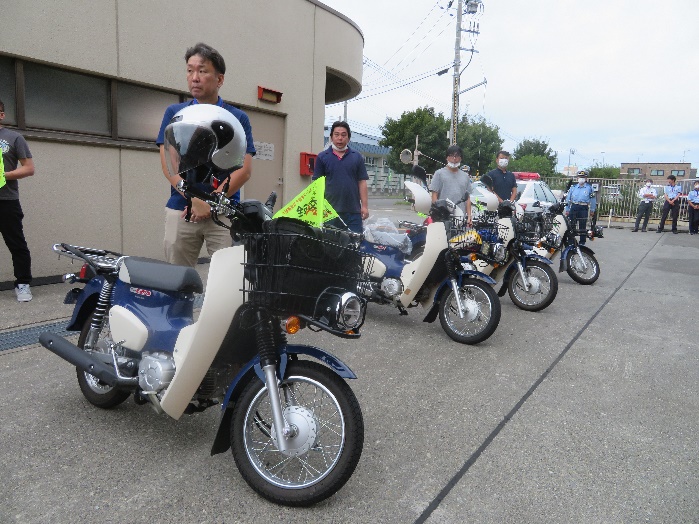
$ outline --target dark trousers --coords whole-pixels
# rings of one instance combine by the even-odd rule
[[[670,205],[669,202],[665,201],[663,207],[660,223],[658,229],[663,230],[666,219],[669,212],[672,220],[672,231],[677,231],[677,222],[679,214],[679,203],[676,202],[674,205]]]
[[[699,209],[695,209],[690,206],[688,206],[689,231],[695,233],[699,233]]]
[[[639,229],[639,224],[642,217],[644,217],[644,221],[643,223],[642,230],[645,231],[648,223],[653,206],[653,202],[641,202],[639,205],[635,224],[634,229]]]
[[[31,270],[31,256],[24,235],[22,221],[24,217],[19,200],[0,200],[0,232],[8,249],[11,253],[14,271],[15,281],[15,287],[19,284],[30,284],[32,279]]]
[[[580,238],[580,243],[585,245],[586,237],[586,231],[588,215],[588,205],[583,205],[571,204],[569,214],[569,218],[572,227],[582,231]]]
[[[361,213],[355,213],[337,212],[342,221],[338,220],[337,218],[329,221],[328,224],[340,228],[344,229],[348,229],[356,233],[363,233],[363,224],[361,216]]]

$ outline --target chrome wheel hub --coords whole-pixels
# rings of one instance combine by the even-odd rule
[[[295,405],[286,407],[283,412],[283,416],[290,426],[291,431],[286,443],[287,449],[281,452],[287,456],[298,456],[303,455],[309,451],[316,443],[317,429],[317,422],[312,412],[308,409],[304,407]],[[273,441],[278,448],[275,428],[273,424],[270,433]]]

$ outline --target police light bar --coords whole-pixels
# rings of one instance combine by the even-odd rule
[[[538,180],[542,177],[537,173],[531,172],[514,172],[515,178],[518,180]]]

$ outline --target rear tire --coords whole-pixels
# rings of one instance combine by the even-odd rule
[[[539,311],[544,309],[550,305],[554,300],[557,294],[558,288],[558,281],[555,273],[548,264],[538,261],[528,260],[525,272],[528,278],[536,278],[537,289],[526,291],[521,276],[516,269],[509,279],[508,284],[508,291],[511,299],[515,305],[521,309],[528,311]]]
[[[76,367],[78,383],[83,394],[88,401],[95,406],[100,408],[107,409],[114,407],[124,402],[130,395],[130,391],[120,390],[101,381],[92,375]],[[89,332],[94,311],[86,320],[81,331],[77,345],[79,348],[84,349],[86,340]],[[105,323],[97,343],[98,349],[93,350],[98,352],[100,347],[104,347],[105,339],[111,340],[108,318]]]
[[[440,300],[439,311],[440,323],[447,334],[455,341],[466,344],[476,344],[489,338],[496,331],[501,315],[501,306],[499,298],[494,290],[489,284],[474,278],[466,278],[459,289],[460,298],[466,306],[466,311],[463,320],[459,315],[457,303],[452,289],[447,289]]]
[[[581,250],[582,258],[587,266],[587,270],[582,267],[582,262],[576,250],[571,249],[566,256],[566,262],[567,272],[574,281],[582,285],[591,285],[600,277],[600,270],[599,265],[594,255]]]
[[[275,503],[290,506],[308,506],[328,498],[340,489],[349,479],[357,466],[363,449],[364,433],[363,417],[356,397],[345,381],[327,367],[310,361],[292,361],[287,364],[286,377],[279,386],[284,417],[297,428],[298,433],[286,443],[291,449],[284,453],[278,450],[267,389],[259,379],[253,377],[235,404],[231,422],[231,448],[237,466],[244,480],[260,495]]]

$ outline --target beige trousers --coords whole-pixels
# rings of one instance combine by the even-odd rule
[[[165,223],[164,251],[166,261],[173,264],[195,267],[204,242],[209,256],[218,250],[233,245],[229,230],[216,224],[210,219],[195,223],[186,221],[181,217],[182,211],[166,208]],[[220,220],[225,223],[230,224],[229,220],[224,217]]]

